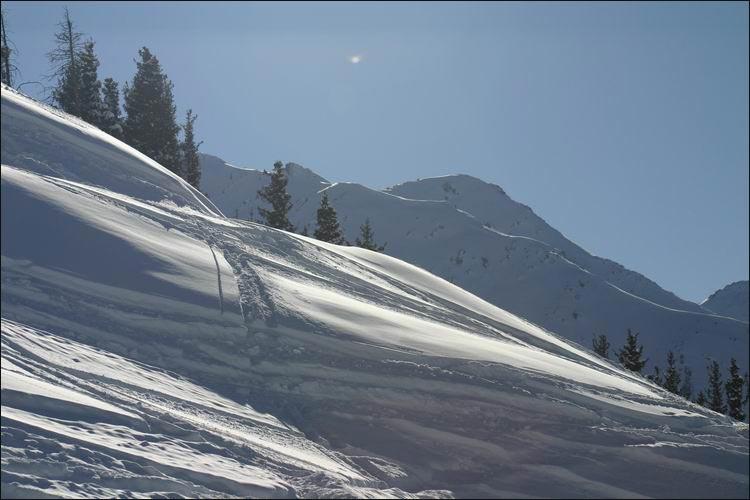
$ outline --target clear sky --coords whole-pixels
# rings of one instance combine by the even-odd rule
[[[21,80],[36,80],[49,71],[44,54],[51,48],[55,26],[66,3],[79,29],[94,38],[101,62],[100,77],[111,76],[121,82],[133,77],[138,47],[149,46],[171,78],[180,115],[191,106],[199,116],[196,126],[203,150],[245,167],[270,168],[276,159],[301,163],[333,181],[352,181],[378,188],[421,177],[463,172],[497,184],[584,248],[641,272],[682,297],[698,301],[729,282],[748,278],[748,132],[748,3],[447,3],[302,3],[6,2],[8,29],[18,50]],[[35,96],[40,87],[28,84],[22,90]]]

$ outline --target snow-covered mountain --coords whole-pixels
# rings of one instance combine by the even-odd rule
[[[523,317],[580,344],[590,345],[593,333],[606,333],[615,349],[623,344],[628,327],[639,333],[650,361],[646,368],[649,373],[656,364],[663,368],[668,350],[676,352],[692,370],[695,388],[704,385],[706,360],[709,356],[727,367],[730,357],[736,357],[744,370],[748,363],[747,343],[748,324],[718,316],[694,303],[682,300],[641,275],[609,260],[590,255],[547,224],[528,207],[512,200],[500,187],[463,175],[425,179],[398,185],[381,192],[352,183],[331,183],[310,170],[295,164],[288,164],[289,188],[293,204],[291,219],[298,229],[307,226],[312,235],[321,194],[324,189],[337,212],[347,239],[354,241],[365,218],[370,217],[379,243],[387,242],[386,253],[416,265],[466,289],[493,304]],[[202,190],[227,215],[242,218],[257,218],[260,201],[256,191],[269,182],[269,175],[261,171],[233,167],[215,156],[204,155]]]
[[[715,292],[704,301],[701,304],[704,308],[720,315],[727,316],[746,322],[750,321],[750,282],[746,280],[732,283]]]
[[[748,489],[748,426],[683,400],[568,341],[402,260],[356,248],[335,246],[248,222],[230,219],[181,180],[112,137],[2,87],[2,497],[88,496],[247,497],[647,496],[744,497]],[[736,349],[747,349],[747,338],[735,340]]]

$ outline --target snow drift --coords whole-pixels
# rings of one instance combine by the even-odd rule
[[[264,496],[444,497],[449,496],[747,496],[748,486],[748,427],[683,400],[564,339],[499,308],[409,263],[361,249],[335,246],[247,222],[228,219],[185,183],[118,141],[2,87],[2,496]]]

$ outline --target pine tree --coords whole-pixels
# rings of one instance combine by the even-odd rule
[[[182,171],[187,181],[195,188],[199,189],[201,174],[200,160],[198,154],[198,149],[202,142],[195,144],[194,129],[194,123],[198,116],[193,114],[192,109],[189,109],[186,114],[186,118],[185,125],[182,127],[184,132],[184,139],[180,145],[181,149]]]
[[[78,116],[88,123],[95,125],[101,128],[105,114],[101,94],[101,83],[98,78],[98,72],[99,62],[94,52],[94,43],[91,39],[84,43],[82,51],[79,55],[80,73],[80,111]]]
[[[104,112],[101,118],[100,128],[112,136],[118,139],[122,139],[123,135],[123,131],[120,107],[120,97],[117,82],[110,78],[106,78],[103,83],[102,95]]]
[[[375,243],[374,236],[374,232],[370,224],[370,219],[366,217],[365,223],[360,226],[360,234],[361,238],[357,237],[355,241],[356,246],[370,250],[378,252],[382,252],[386,245],[379,246]]]
[[[699,391],[699,392],[696,397],[695,402],[695,403],[700,405],[704,407],[707,407],[707,403],[705,393],[704,391]]]
[[[308,226],[306,225],[305,224],[300,234],[304,236],[309,236],[308,231]]]
[[[679,395],[688,400],[691,400],[693,388],[692,387],[692,372],[690,368],[684,365],[683,370],[682,382],[679,391]]]
[[[294,227],[288,219],[288,214],[292,207],[291,196],[287,193],[286,188],[288,181],[283,165],[281,161],[277,161],[274,165],[274,169],[271,175],[271,181],[269,185],[258,191],[258,195],[272,206],[270,210],[259,207],[260,214],[265,221],[266,225],[279,229],[294,232]]]
[[[81,116],[81,74],[79,58],[81,50],[81,41],[82,33],[76,31],[68,10],[66,6],[63,19],[58,25],[59,30],[55,35],[56,48],[47,54],[49,60],[53,67],[51,77],[58,79],[57,85],[52,92],[53,99],[62,110],[76,116]]]
[[[7,18],[4,6],[3,4],[0,8],[0,81],[7,85],[12,86],[16,69],[12,62],[13,55],[12,57],[13,50],[10,45],[7,32],[6,25]]]
[[[680,394],[680,389],[681,377],[676,365],[675,358],[673,352],[669,351],[667,355],[667,368],[665,372],[663,388],[675,394]]]
[[[633,334],[629,328],[627,332],[626,344],[622,347],[618,353],[618,359],[624,368],[635,372],[640,373],[648,360],[642,360],[643,350],[643,346],[638,346],[638,333]]]
[[[344,243],[344,239],[338,221],[336,212],[333,206],[330,205],[327,193],[325,190],[321,199],[321,204],[317,211],[317,228],[313,235],[318,240],[340,245]]]
[[[708,368],[709,375],[708,378],[708,384],[706,396],[706,403],[708,408],[719,413],[726,413],[726,407],[723,400],[723,387],[719,363],[714,360]]]
[[[597,336],[595,334],[592,339],[592,346],[595,353],[605,358],[609,357],[610,344],[605,334],[601,334]]]
[[[173,85],[164,73],[158,60],[147,48],[139,49],[140,60],[137,64],[137,71],[132,82],[125,90],[125,106],[126,118],[124,122],[124,138],[127,143],[177,175],[181,175],[178,137],[179,128],[176,122],[172,91]]]
[[[743,390],[745,382],[741,375],[735,359],[733,357],[730,361],[729,376],[725,384],[725,388],[727,400],[727,411],[728,415],[737,420],[742,421],[746,418],[743,409]]]
[[[653,374],[647,376],[647,378],[657,384],[657,385],[662,386],[663,382],[660,370],[658,366],[654,366],[653,373]]]

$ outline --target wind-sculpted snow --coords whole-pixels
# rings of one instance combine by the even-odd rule
[[[381,191],[350,183],[331,183],[299,165],[289,164],[287,168],[293,206],[289,216],[299,230],[305,227],[313,233],[321,195],[325,191],[336,210],[345,236],[351,242],[359,235],[360,226],[369,217],[377,242],[386,244],[385,253],[416,265],[498,306],[581,344],[590,345],[593,334],[606,334],[614,350],[623,345],[628,329],[638,332],[648,358],[647,374],[657,365],[663,370],[669,350],[692,372],[695,392],[704,387],[707,356],[727,367],[731,357],[736,358],[742,370],[748,366],[748,324],[720,316],[695,304],[680,299],[643,276],[609,260],[590,255],[547,224],[529,208],[513,200],[500,188],[466,175],[449,176],[409,182]],[[258,207],[263,205],[255,192],[269,182],[269,176],[258,171],[236,168],[215,157],[203,155],[204,182],[201,187],[225,213],[242,218],[258,217]]]
[[[24,164],[2,166],[2,498],[30,496],[311,497],[580,496],[745,497],[748,490],[748,427],[683,400],[568,341],[402,260],[356,248],[340,247],[202,210],[199,206],[107,189],[106,183],[42,174]],[[167,191],[171,176],[158,188]]]

